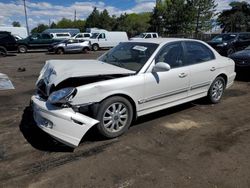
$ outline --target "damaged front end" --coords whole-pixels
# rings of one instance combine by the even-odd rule
[[[87,132],[90,128],[100,122],[94,118],[94,113],[98,107],[98,103],[94,101],[85,102],[78,104],[72,103],[73,99],[78,93],[78,87],[89,84],[103,81],[122,77],[127,76],[131,73],[102,74],[88,75],[76,75],[64,76],[67,74],[69,75],[69,72],[64,74],[58,75],[58,71],[53,66],[46,64],[42,70],[40,74],[39,78],[36,84],[37,90],[35,95],[31,98],[33,109],[33,115],[36,122],[39,127],[57,140],[69,146],[74,147],[78,146],[82,138]]]

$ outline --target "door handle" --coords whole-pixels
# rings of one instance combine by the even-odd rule
[[[209,70],[211,71],[215,71],[216,69],[217,68],[213,67]]]
[[[187,76],[189,74],[185,73],[180,73],[179,76],[181,78],[183,78]]]

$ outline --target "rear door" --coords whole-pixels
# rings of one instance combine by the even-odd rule
[[[209,88],[213,80],[216,76],[218,73],[218,64],[212,51],[204,44],[199,42],[193,41],[186,41],[184,42],[185,50],[185,55],[184,66],[189,67],[190,77],[190,89],[188,94],[190,97],[193,96],[201,94],[208,91]]]

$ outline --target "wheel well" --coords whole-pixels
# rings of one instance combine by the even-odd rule
[[[226,87],[228,80],[227,76],[225,75],[227,74],[223,74],[223,73],[217,76],[218,77],[222,77],[224,79],[225,83],[225,87]]]
[[[5,51],[6,52],[7,52],[6,48],[4,46],[0,46],[0,49]]]
[[[62,47],[58,47],[57,50],[61,49],[62,50],[64,51],[64,48]]]
[[[137,116],[136,105],[134,101],[130,96],[123,94],[115,94],[110,96],[109,96],[101,101],[100,103],[105,100],[112,97],[117,96],[118,96],[122,97],[126,99],[131,103],[133,110],[133,121],[137,119]]]

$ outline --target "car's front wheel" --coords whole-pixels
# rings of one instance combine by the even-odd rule
[[[58,48],[56,51],[57,54],[64,54],[64,49],[62,48]]]
[[[221,99],[224,92],[225,86],[225,81],[223,77],[220,76],[216,78],[211,85],[209,90],[208,92],[208,96],[207,96],[210,102],[214,104],[219,103]]]
[[[26,53],[28,49],[27,48],[25,45],[22,45],[18,46],[18,52],[21,53]]]
[[[124,98],[119,96],[114,96],[116,97],[112,97],[105,100],[101,103],[97,113],[97,117],[96,117],[100,122],[97,126],[97,128],[102,135],[108,138],[113,138],[117,137],[121,135],[127,131],[132,121],[133,117],[133,109],[131,104],[128,100]]]

